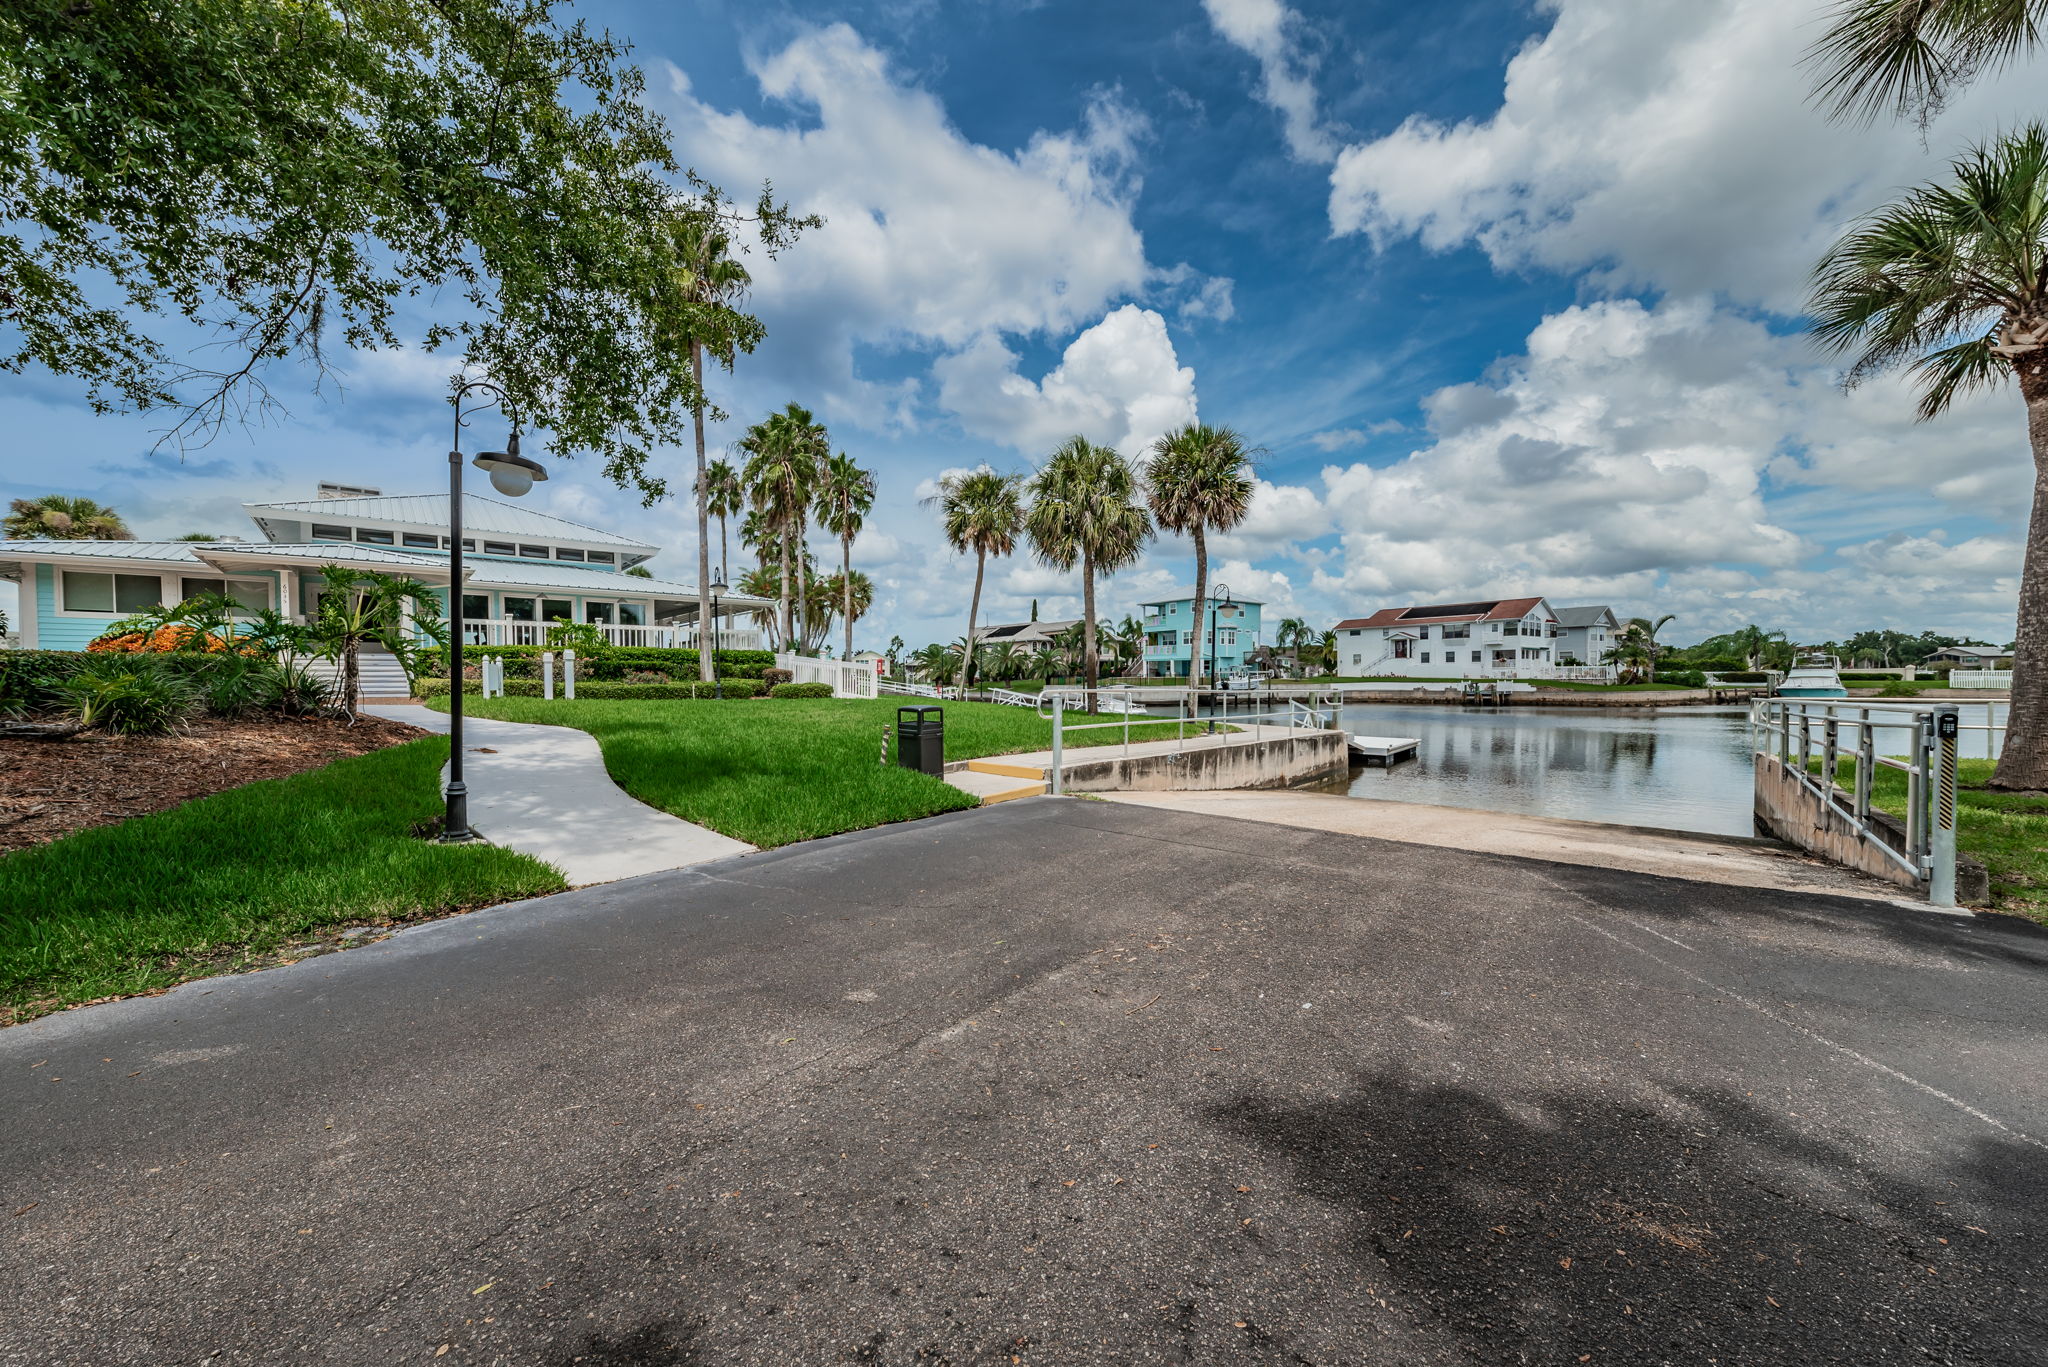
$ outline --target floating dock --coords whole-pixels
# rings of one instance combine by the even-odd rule
[[[1346,741],[1351,754],[1368,762],[1389,766],[1397,762],[1416,758],[1420,739],[1354,735],[1346,732]]]

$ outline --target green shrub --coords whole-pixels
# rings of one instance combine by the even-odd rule
[[[81,651],[23,650],[0,650],[0,708],[21,711],[40,711],[55,703],[54,687],[96,657]]]
[[[1766,672],[1741,669],[1718,671],[1718,681],[1726,683],[1759,683],[1768,682],[1769,676]]]
[[[1702,670],[1683,670],[1659,671],[1653,677],[1653,682],[1670,687],[1685,688],[1705,688],[1707,678]]]
[[[764,690],[760,680],[740,678],[708,683],[700,681],[661,683],[639,683],[579,680],[577,690],[578,700],[661,700],[717,699],[722,691],[724,700],[741,700],[760,696]],[[506,696],[536,698],[543,696],[543,684],[534,680],[507,678],[505,685]],[[446,696],[450,690],[447,678],[426,678],[417,682],[418,694],[423,698]],[[479,680],[466,680],[465,696],[478,696],[482,693]],[[563,691],[558,677],[557,698],[562,697]]]
[[[159,735],[171,733],[198,709],[203,696],[201,687],[185,672],[168,666],[155,656],[105,655],[92,658],[52,689],[57,709],[86,728],[130,735]]]
[[[1917,683],[1897,679],[1893,679],[1884,683],[1878,690],[1879,696],[1886,697],[1913,698],[1919,697],[1925,686]]]
[[[761,676],[764,683],[771,691],[777,686],[792,682],[793,674],[791,670],[779,667],[768,667]]]
[[[268,659],[224,655],[206,658],[205,669],[194,671],[193,680],[208,713],[225,718],[238,718],[277,705],[280,692],[279,667]]]
[[[768,689],[770,698],[786,699],[791,698],[830,698],[834,695],[831,685],[821,682],[796,683],[788,682],[773,685]]]

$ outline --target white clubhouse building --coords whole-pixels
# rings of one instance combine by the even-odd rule
[[[384,495],[375,490],[323,484],[313,500],[244,504],[262,539],[203,541],[0,540],[0,576],[20,583],[20,609],[13,630],[21,648],[80,650],[120,617],[210,591],[228,593],[252,610],[271,608],[302,622],[315,610],[321,588],[320,567],[331,563],[401,575],[435,587],[445,614],[452,575],[448,495]],[[656,556],[659,548],[623,535],[479,495],[464,495],[464,608],[468,641],[491,645],[543,644],[548,622],[590,623],[619,645],[696,646],[697,588],[692,583],[625,573]],[[761,649],[762,633],[732,620],[772,606],[763,600],[727,593],[715,604],[717,649]]]
[[[1338,675],[1438,679],[1537,677],[1610,677],[1613,671],[1599,662],[1619,637],[1619,621],[1606,606],[1553,609],[1544,597],[1518,598],[1384,608],[1369,616],[1337,622]]]

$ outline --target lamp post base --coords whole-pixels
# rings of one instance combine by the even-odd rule
[[[445,795],[445,808],[442,832],[437,838],[437,843],[452,844],[474,843],[484,839],[469,826],[467,814],[467,794],[465,784],[451,783]]]

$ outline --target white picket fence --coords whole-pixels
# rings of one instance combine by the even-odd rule
[[[2011,670],[1955,670],[1950,673],[1948,681],[1949,687],[1957,689],[1986,689],[2009,690],[2014,676]]]
[[[824,683],[830,686],[836,698],[877,698],[880,693],[878,674],[872,665],[857,662],[829,660],[777,652],[775,659],[776,666],[790,671],[794,683]]]

